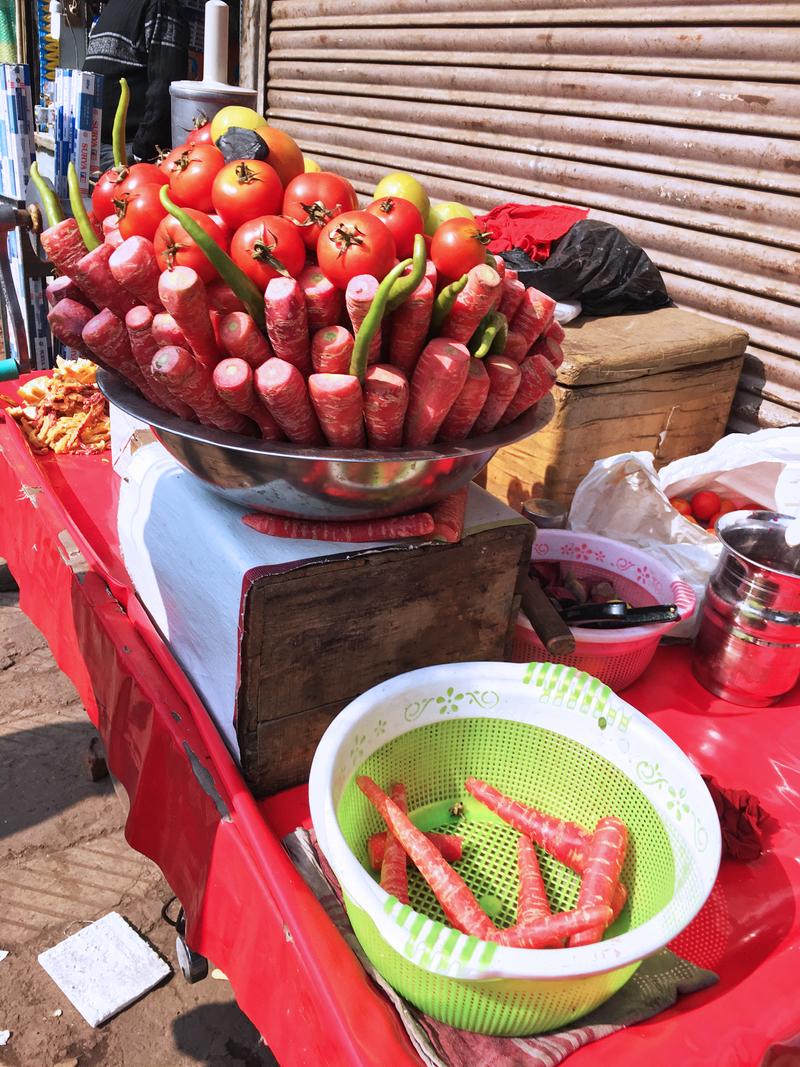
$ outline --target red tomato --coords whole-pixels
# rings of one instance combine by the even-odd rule
[[[306,260],[306,248],[301,236],[294,224],[281,216],[273,214],[261,216],[245,223],[237,229],[231,243],[231,257],[261,290],[265,290],[269,281],[280,276],[297,277],[304,268]]]
[[[118,206],[117,211],[119,219],[119,231],[124,239],[136,235],[153,240],[157,229],[166,212],[160,201],[160,190],[165,183],[161,174],[161,182],[142,186],[132,193],[124,193],[117,202]]]
[[[718,515],[724,515],[740,509],[731,501],[723,499],[719,509]]]
[[[155,183],[159,185],[164,184],[164,176],[157,165],[146,163],[138,163],[129,167],[119,188],[121,193],[133,193],[146,185]]]
[[[181,157],[190,147],[187,142],[176,147],[161,157],[158,162],[158,168],[169,178],[172,172],[172,164]]]
[[[692,512],[697,519],[706,522],[719,511],[721,504],[721,499],[716,493],[709,491],[701,491],[692,495],[691,502]]]
[[[405,259],[412,255],[415,235],[424,232],[424,220],[418,208],[409,201],[399,197],[384,197],[371,203],[364,209],[380,219],[390,230],[395,240],[398,259]]]
[[[366,211],[351,211],[335,217],[321,231],[317,246],[317,257],[320,268],[327,278],[339,288],[344,289],[352,278],[361,274],[370,274],[381,281],[397,260],[395,242],[390,229]]]
[[[111,168],[103,173],[95,185],[91,197],[93,214],[99,219],[103,219],[115,213],[113,202],[118,196],[118,189],[124,178],[116,169]]]
[[[673,508],[683,515],[691,515],[691,505],[686,499],[678,497],[670,498],[669,501]]]
[[[741,496],[734,496],[727,501],[723,501],[723,505],[728,503],[732,505],[733,510],[760,510],[760,506],[748,498]]]
[[[308,248],[315,248],[322,228],[339,214],[357,209],[358,205],[356,193],[351,184],[345,179],[329,172],[310,172],[301,174],[291,180],[285,189],[282,214],[296,222],[301,228],[300,232]]]
[[[213,144],[211,133],[211,123],[207,122],[197,127],[192,131],[187,138],[187,144]]]
[[[233,236],[233,231],[224,221],[219,215],[211,214],[209,217],[216,223],[225,236],[228,247],[230,246],[230,242]]]
[[[173,200],[179,205],[192,207],[196,210],[210,212],[214,209],[211,194],[214,179],[224,165],[224,159],[221,153],[214,145],[189,145],[187,150],[170,164],[169,183]]]
[[[466,218],[453,218],[441,224],[436,231],[431,242],[431,257],[439,273],[447,279],[455,280],[474,267],[486,261],[486,246],[491,239],[490,235],[481,231],[474,221]]]
[[[225,165],[215,176],[211,192],[214,210],[234,231],[249,220],[265,215],[275,215],[280,213],[283,200],[283,189],[279,176],[269,163],[257,160],[239,160]]]
[[[723,516],[723,512],[718,512],[710,518],[706,526],[708,532],[714,533],[715,531],[716,522]]]
[[[154,243],[158,265],[162,271],[179,265],[192,267],[204,281],[208,282],[217,277],[217,272],[210,262],[173,216],[167,215],[160,223],[155,234]],[[222,231],[208,215],[191,208],[186,208],[187,214],[196,221],[225,252],[228,248],[228,243]]]

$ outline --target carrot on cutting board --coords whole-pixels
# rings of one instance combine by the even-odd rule
[[[466,286],[457,296],[450,312],[444,321],[440,330],[440,335],[465,344],[472,336],[482,319],[494,307],[501,285],[499,273],[485,263],[472,268],[468,273]]]
[[[310,345],[308,321],[304,294],[298,281],[293,278],[278,277],[270,280],[265,293],[264,303],[267,333],[276,356],[296,367],[306,376],[310,371]]]
[[[283,435],[277,423],[257,397],[254,386],[254,376],[252,366],[242,358],[227,358],[220,361],[214,369],[212,377],[214,386],[219,397],[234,411],[249,418],[257,425],[264,440],[283,440]]]
[[[258,367],[255,373],[255,388],[259,399],[265,406],[289,441],[306,445],[322,444],[324,439],[311,403],[306,382],[297,366],[281,358],[274,357]]]
[[[463,534],[466,509],[469,487],[465,487],[449,495],[430,509],[434,523],[433,537],[449,543],[457,543],[461,541]]]
[[[191,267],[179,266],[160,274],[158,286],[159,297],[167,312],[171,314],[198,362],[210,372],[221,357],[210,318],[204,282]]]
[[[318,330],[314,333],[311,342],[311,361],[314,372],[319,373],[327,373],[348,374],[354,343],[354,339],[351,333],[343,327],[338,325],[331,325]]]
[[[153,312],[145,305],[139,305],[127,313],[125,321],[132,356],[157,399],[160,406],[186,420],[194,420],[195,415],[191,407],[173,396],[167,388],[155,378],[152,372],[152,361],[159,348],[152,334]]]
[[[522,376],[519,365],[504,355],[491,355],[485,361],[490,383],[489,391],[483,407],[473,427],[473,434],[478,435],[491,432],[499,423],[517,392]]]
[[[242,311],[233,311],[224,315],[220,322],[219,329],[221,346],[228,357],[242,359],[255,369],[273,355],[271,347],[258,328],[250,315]]]
[[[82,334],[85,327],[95,315],[95,311],[70,297],[63,297],[50,310],[48,314],[48,321],[55,337],[68,347],[90,357],[91,351],[83,339]]]
[[[361,384],[357,377],[347,374],[314,373],[309,376],[308,383],[309,395],[321,429],[326,440],[332,447],[348,449],[365,447],[366,441],[364,426],[364,399]]]
[[[433,529],[433,521],[429,513],[420,512],[411,515],[371,520],[353,520],[349,522],[331,522],[316,520],[298,520],[260,513],[243,516],[242,522],[258,531],[271,536],[341,543],[363,543],[410,539],[429,535]]]
[[[425,834],[425,835],[449,863],[457,862],[463,857],[463,838],[458,835],[444,834],[432,831]],[[370,865],[374,870],[380,870],[383,859],[388,831],[380,831],[371,835],[367,841],[367,848]]]
[[[394,896],[402,903],[409,904],[408,889],[407,858],[405,850],[393,833],[387,830],[383,859],[381,864],[380,883],[382,888],[390,895]],[[403,813],[407,813],[407,800],[405,786],[401,783],[394,783],[391,788],[391,799]]]
[[[309,331],[313,333],[326,327],[338,324],[341,318],[343,303],[342,292],[328,280],[318,266],[308,264],[300,274],[298,280],[305,298]]]
[[[619,878],[626,854],[628,837],[627,828],[621,820],[610,816],[598,821],[588,849],[577,904],[578,909],[598,905],[611,905],[614,899],[615,890],[619,884]],[[592,944],[600,941],[611,917],[611,907],[608,921],[604,924],[599,924],[570,937],[570,947]]]
[[[555,372],[549,362],[542,355],[534,355],[526,358],[520,365],[520,382],[514,395],[498,424],[502,426],[509,424],[530,408],[550,392],[555,382]]]
[[[120,285],[133,295],[140,304],[145,304],[154,314],[164,309],[158,294],[158,285],[160,273],[152,241],[140,236],[132,236],[115,248],[108,260],[108,266],[113,276]]]
[[[430,444],[435,440],[443,422],[463,388],[469,372],[470,354],[463,344],[452,342],[445,338],[438,337],[429,341],[419,358],[412,377],[404,434],[404,443],[411,448],[418,448]]]
[[[377,293],[379,282],[373,275],[366,274],[355,276],[348,282],[345,294],[345,304],[348,315],[353,328],[353,332],[356,337]],[[380,359],[382,343],[382,332],[380,326],[376,331],[370,343],[368,351],[368,364],[377,363]]]
[[[489,392],[490,379],[483,360],[471,358],[466,381],[441,426],[438,439],[447,442],[455,442],[467,439],[482,410]]]
[[[368,446],[373,449],[398,448],[402,445],[404,422],[409,400],[409,385],[406,377],[400,369],[386,364],[375,364],[367,369],[364,390],[364,415]]]
[[[158,350],[151,364],[154,377],[169,389],[174,396],[190,406],[203,423],[230,432],[252,435],[255,428],[250,420],[229,408],[217,394],[213,384],[211,371],[197,360],[188,350],[175,346],[169,346]]]
[[[424,276],[420,283],[403,304],[398,307],[390,316],[388,328],[389,332],[388,362],[402,370],[406,376],[410,377],[422,350],[429,330],[434,303],[435,291],[433,283]]]

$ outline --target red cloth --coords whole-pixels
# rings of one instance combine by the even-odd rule
[[[717,811],[722,833],[723,855],[729,858],[747,861],[758,859],[762,853],[765,830],[769,829],[770,818],[760,805],[757,797],[744,790],[738,790],[721,787],[712,776],[703,775],[703,779],[709,789]]]
[[[492,231],[495,236],[488,246],[489,252],[498,253],[516,248],[522,249],[533,261],[543,261],[549,256],[551,243],[559,239],[578,221],[587,217],[589,210],[565,205],[541,205],[508,203],[497,207],[485,215],[475,217],[482,229]]]

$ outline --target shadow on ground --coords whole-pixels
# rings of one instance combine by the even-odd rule
[[[277,1061],[266,1046],[261,1043],[259,1033],[234,1002],[226,1003],[213,1003],[201,1005],[177,1017],[172,1024],[176,1047],[205,1067],[279,1067]]]

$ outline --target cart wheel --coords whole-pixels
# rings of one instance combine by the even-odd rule
[[[192,951],[181,935],[176,940],[176,955],[179,966],[184,977],[188,983],[194,984],[208,977],[208,960],[203,956]]]

